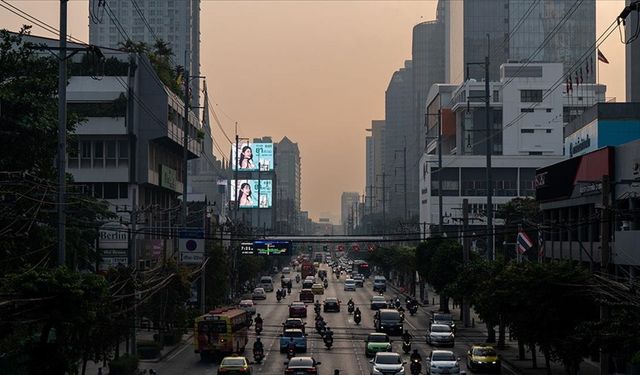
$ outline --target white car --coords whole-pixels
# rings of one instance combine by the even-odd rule
[[[252,297],[253,300],[262,299],[262,300],[266,299],[266,293],[264,289],[259,287],[253,290]]]
[[[460,366],[458,359],[452,351],[438,350],[432,351],[430,356],[426,359],[427,363],[427,375],[445,374],[454,375],[461,375]]]
[[[426,335],[426,340],[427,344],[434,346],[449,346],[453,347],[455,343],[454,334],[450,326],[445,324],[432,324]]]
[[[239,307],[244,310],[252,314],[252,315],[256,313],[256,308],[253,302],[253,300],[241,300],[239,304]]]
[[[356,285],[355,280],[351,279],[347,279],[344,283],[344,291],[356,291]]]
[[[388,374],[401,375],[405,374],[404,366],[407,362],[403,362],[402,358],[399,353],[387,352],[377,352],[374,359],[369,362],[372,364],[371,371],[371,375],[386,375]]]
[[[283,267],[282,272],[282,274],[290,274],[291,270],[290,267]]]

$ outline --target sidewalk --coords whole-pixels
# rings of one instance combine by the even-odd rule
[[[140,367],[144,367],[144,364],[157,363],[162,361],[184,345],[190,345],[194,334],[190,333],[189,334],[183,335],[181,340],[177,344],[163,347],[160,352],[159,357],[152,359],[139,359]],[[109,366],[108,361],[105,367],[102,362],[97,363],[92,361],[87,361],[86,374],[91,375],[100,374],[105,375],[109,374]],[[141,329],[137,333],[136,338],[137,342],[146,341],[152,341],[156,330],[148,331]],[[120,355],[126,354],[126,346],[124,342],[120,346]],[[79,372],[81,372],[82,364],[80,364]]]
[[[537,350],[536,356],[537,360],[537,368],[533,368],[530,351],[525,348],[525,360],[520,360],[519,357],[517,340],[510,340],[508,332],[504,349],[496,349],[502,359],[503,363],[507,369],[516,374],[523,375],[546,375],[547,371],[543,354]],[[460,321],[461,313],[459,305],[454,307],[450,307],[450,311],[453,317],[457,322],[457,331],[460,337],[471,338],[476,339],[469,342],[485,342],[487,335],[486,325],[481,320],[472,308],[471,311],[471,317],[474,324],[470,327],[464,327]],[[421,309],[428,315],[438,311],[439,307],[439,296],[431,289],[427,287],[428,293],[428,299],[427,304],[422,304]],[[600,375],[600,364],[586,359],[580,364],[580,375]],[[551,375],[566,375],[566,371],[561,362],[550,361]],[[411,296],[405,293],[401,293],[399,288],[392,283],[387,283],[391,290],[405,297]],[[496,339],[498,334],[496,326]]]

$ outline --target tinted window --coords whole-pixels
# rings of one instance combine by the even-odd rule
[[[301,331],[286,331],[284,334],[285,337],[302,337],[303,335]]]
[[[381,364],[401,364],[401,360],[400,356],[396,355],[378,355],[376,359],[376,363]]]
[[[292,358],[289,363],[289,367],[312,367],[313,365],[313,361],[309,358]]]
[[[451,353],[434,353],[432,359],[434,361],[455,361],[455,358],[453,354]]]
[[[243,366],[246,364],[245,363],[244,359],[240,358],[225,358],[221,363],[222,366]]]
[[[451,332],[451,330],[448,326],[440,325],[434,325],[431,330],[433,331],[431,332]]]
[[[497,355],[494,349],[490,348],[477,348],[473,349],[473,355],[482,356],[495,356]]]
[[[373,342],[389,342],[389,338],[387,336],[377,335],[372,335],[368,337],[368,341]]]
[[[400,316],[398,312],[396,311],[384,311],[380,313],[380,316],[382,320],[399,320],[400,318]]]

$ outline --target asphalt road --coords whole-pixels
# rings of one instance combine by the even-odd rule
[[[326,349],[319,335],[315,332],[313,305],[308,306],[307,328],[308,352],[299,356],[308,355],[321,362],[319,375],[332,375],[335,369],[340,369],[340,375],[370,375],[370,359],[364,356],[364,339],[368,333],[373,332],[373,316],[374,312],[370,310],[369,301],[372,296],[378,294],[373,292],[371,278],[366,281],[363,288],[358,288],[356,292],[343,292],[344,273],[338,281],[329,270],[329,285],[324,295],[316,296],[321,302],[326,297],[336,297],[342,301],[341,313],[321,313],[334,333],[334,345],[330,351]],[[265,360],[260,364],[253,364],[253,374],[276,375],[284,374],[286,355],[279,352],[279,335],[282,331],[282,323],[288,316],[288,304],[297,299],[301,284],[294,284],[291,294],[279,303],[275,300],[275,293],[269,293],[266,300],[256,302],[257,310],[264,318],[264,330],[261,335],[265,348]],[[193,352],[193,345],[190,343],[179,348],[161,362],[157,363],[143,363],[140,368],[153,368],[160,375],[216,375],[218,364],[201,362],[198,354]],[[415,316],[406,315],[405,326],[414,337],[412,348],[417,348],[424,359],[432,348],[426,344],[424,337],[429,318],[429,308],[421,308]],[[466,371],[465,354],[470,344],[483,341],[484,337],[470,335],[468,330],[458,329],[454,351],[461,360],[462,369]],[[347,313],[346,303],[351,297],[362,312],[362,323],[358,326],[353,321],[353,316]],[[400,336],[393,336],[393,350],[402,354],[402,344]],[[245,355],[252,361],[251,347],[256,338],[252,331]],[[388,291],[386,295],[387,299],[394,297],[393,293]],[[408,355],[403,355],[409,363]],[[280,274],[273,278],[279,280]],[[409,374],[408,364],[405,372]]]

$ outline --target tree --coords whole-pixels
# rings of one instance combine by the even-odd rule
[[[501,243],[514,243],[520,227],[532,238],[536,238],[535,225],[541,221],[541,214],[537,201],[532,198],[524,198],[518,197],[511,200],[507,203],[499,208],[496,213],[496,218],[503,219],[504,221],[503,241],[498,241]],[[513,252],[508,250],[513,247],[503,248],[504,259],[513,258]],[[536,261],[536,251],[529,251],[525,256],[529,257],[531,261]]]
[[[454,240],[441,237],[433,237],[422,243],[416,249],[417,272],[430,284],[431,284],[440,297],[440,311],[445,312],[449,312],[449,306],[448,287],[455,283],[459,269],[462,265],[462,246]]]

